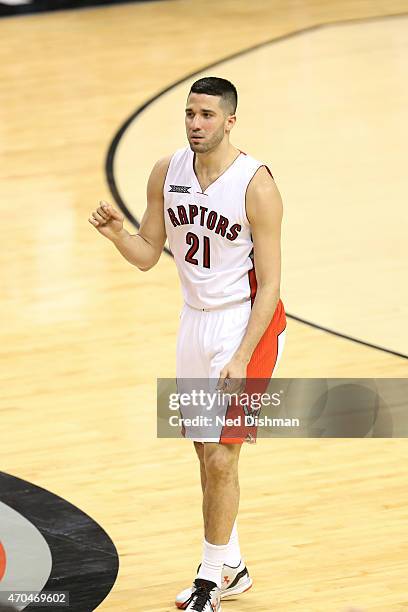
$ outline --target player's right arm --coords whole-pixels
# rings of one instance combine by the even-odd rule
[[[163,188],[171,156],[159,160],[152,169],[147,186],[147,207],[142,219],[139,230],[137,234],[131,234],[123,227],[124,215],[107,202],[101,202],[97,210],[93,212],[88,220],[100,233],[113,242],[116,247],[126,260],[143,271],[147,271],[157,263],[163,250],[166,238],[164,218],[164,207]]]

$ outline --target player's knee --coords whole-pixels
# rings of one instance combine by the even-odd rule
[[[231,454],[220,448],[205,457],[205,465],[207,477],[219,480],[225,480],[236,479],[237,471],[237,465],[236,458]]]

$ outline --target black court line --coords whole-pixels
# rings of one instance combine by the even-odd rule
[[[347,335],[309,321],[295,315],[286,313],[287,317],[312,327],[326,332],[362,345],[378,350],[383,351],[396,356],[408,359],[407,355],[380,346],[375,344],[370,343],[360,339],[353,337]]]
[[[125,216],[136,228],[140,228],[140,223],[130,211],[121,196],[117,187],[114,172],[114,163],[116,151],[123,135],[131,123],[153,103],[175,87],[191,79],[203,71],[208,70],[228,61],[249,53],[266,46],[320,29],[335,26],[347,25],[370,21],[377,21],[408,16],[408,11],[394,14],[365,17],[317,24],[267,40],[226,56],[209,64],[203,66],[175,81],[155,94],[140,106],[126,119],[113,138],[109,147],[105,163],[105,171],[108,184],[113,198]],[[408,359],[408,355],[349,336],[286,312],[287,317],[315,328],[359,344],[406,359]],[[168,255],[173,256],[169,249],[165,246],[164,250]]]
[[[46,13],[58,11],[79,11],[86,9],[100,8],[103,6],[114,6],[123,4],[160,1],[162,0],[80,0],[80,4],[77,0],[31,0],[31,4],[16,4],[8,5],[0,1],[0,18],[4,18],[24,16],[31,14]]]

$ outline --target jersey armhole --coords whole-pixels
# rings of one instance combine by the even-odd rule
[[[187,148],[182,148],[178,149],[172,154],[169,162],[164,180],[163,187],[163,197],[165,197],[166,191],[165,189],[168,177],[170,173],[170,171],[178,160],[177,158],[180,154],[185,152]]]
[[[163,185],[163,201],[164,199],[165,189],[167,178],[169,174],[170,167],[173,161],[175,154],[173,154],[170,159],[167,168],[164,178]]]
[[[245,193],[244,204],[244,216],[247,224],[250,226],[250,222],[247,215],[246,203],[247,195],[247,191],[250,184],[256,174],[259,170],[260,168],[265,167],[267,171],[273,180],[274,180],[274,178],[271,171],[267,165],[265,164],[261,164],[256,168],[249,181],[248,182]]]

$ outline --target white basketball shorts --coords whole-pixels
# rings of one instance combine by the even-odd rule
[[[251,300],[248,301],[224,308],[209,310],[199,310],[184,304],[180,317],[180,324],[177,342],[177,351],[176,372],[178,393],[191,392],[191,379],[207,379],[208,392],[214,393],[222,369],[231,359],[241,343],[246,330],[251,312]],[[253,353],[247,368],[247,379],[270,379],[281,357],[286,337],[286,315],[280,299],[272,319]],[[191,427],[183,425],[182,432],[185,438],[199,442],[240,443],[246,441],[253,443],[254,431],[238,431],[222,425],[215,427]],[[211,410],[212,417],[218,416],[233,417],[237,410],[237,406],[229,405],[214,405]],[[181,409],[183,419],[189,410]]]

